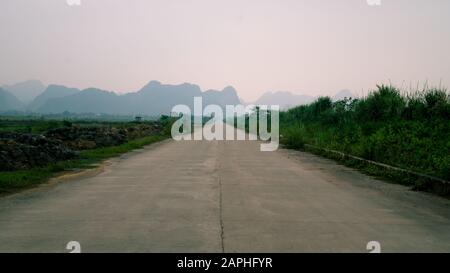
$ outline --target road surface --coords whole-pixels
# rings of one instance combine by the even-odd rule
[[[113,160],[95,175],[84,175],[17,194],[0,198],[0,252],[68,252],[65,245],[70,241],[79,241],[82,252],[368,252],[365,247],[369,241],[379,241],[382,252],[450,252],[450,204],[448,200],[422,193],[413,192],[402,186],[385,183],[333,162],[310,154],[287,150],[272,152],[260,152],[258,142],[240,141],[203,141],[177,142],[169,140]]]

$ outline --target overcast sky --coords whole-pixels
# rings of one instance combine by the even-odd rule
[[[94,87],[120,92],[135,91],[151,80],[175,84],[186,82],[199,84],[202,89],[221,89],[227,85],[233,85],[245,101],[253,100],[266,91],[285,90],[300,94],[333,94],[342,89],[349,89],[357,93],[372,88],[378,83],[393,83],[406,86],[427,81],[437,85],[441,81],[450,87],[450,0],[383,0],[380,7],[369,6],[365,0],[163,0],[81,0],[81,6],[69,6],[65,0],[0,0],[0,84],[8,84],[29,79],[40,79],[46,84],[57,83],[80,88]]]

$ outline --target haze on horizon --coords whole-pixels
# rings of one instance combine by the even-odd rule
[[[383,0],[380,7],[369,6],[365,0],[248,0],[244,1],[178,0],[153,1],[145,0],[81,0],[81,6],[68,6],[65,0],[1,0],[0,5],[0,85],[31,79],[38,79],[48,84],[53,83],[81,88],[94,87],[120,92],[137,91],[151,79],[173,84],[188,82],[200,85],[204,89],[220,89],[229,85],[234,86],[245,101],[254,100],[267,91],[288,91],[315,96],[333,94],[342,89],[349,89],[356,93],[373,88],[376,84],[391,82],[400,86],[421,83],[450,86],[450,18],[447,14],[450,9],[450,0]]]

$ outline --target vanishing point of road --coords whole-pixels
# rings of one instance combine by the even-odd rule
[[[305,153],[281,149],[275,152],[260,152],[259,142],[243,141],[180,141],[168,140],[110,161],[95,172],[59,180],[28,191],[0,198],[0,252],[68,252],[65,245],[70,241],[79,241],[83,252],[368,252],[365,247],[369,241],[379,241],[382,252],[450,252],[450,201],[424,193],[414,192],[405,187],[380,181],[329,160]]]

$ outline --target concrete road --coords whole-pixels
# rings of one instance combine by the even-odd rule
[[[413,192],[404,187],[379,181],[328,160],[304,153],[293,151],[259,152],[259,143],[246,141],[208,141],[177,142],[169,140],[112,161],[95,175],[86,175],[48,184],[36,189],[0,198],[0,252],[68,252],[65,247],[68,241],[79,241],[83,252],[367,252],[366,246],[369,241],[379,241],[382,252],[450,252],[450,201],[423,193]]]

